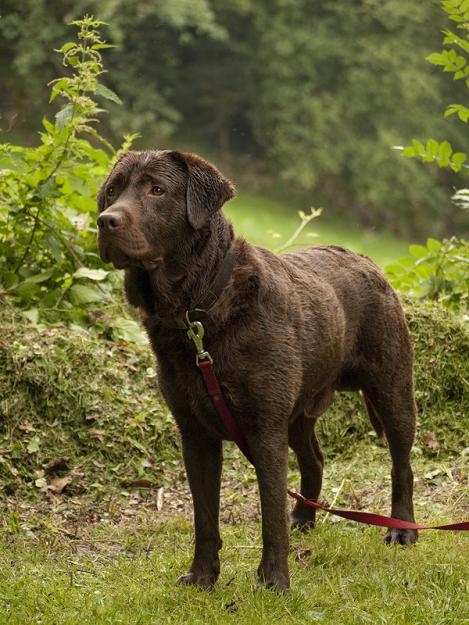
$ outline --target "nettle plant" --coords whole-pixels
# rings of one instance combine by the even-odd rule
[[[51,81],[50,103],[59,98],[65,101],[52,123],[45,117],[38,147],[24,147],[7,144],[0,145],[0,295],[13,301],[33,323],[62,321],[94,327],[103,332],[110,329],[112,336],[138,340],[139,333],[133,321],[126,318],[122,305],[114,299],[112,293],[119,279],[116,272],[103,270],[96,249],[96,192],[120,151],[127,150],[135,136],[126,137],[120,150],[116,151],[96,130],[97,115],[103,111],[95,101],[96,96],[119,103],[117,95],[98,81],[104,72],[100,50],[111,47],[100,38],[99,28],[104,23],[89,16],[71,23],[78,29],[77,41],[65,43],[58,52],[62,55],[64,65],[70,69],[70,75]],[[93,311],[104,302],[107,319]]]
[[[409,291],[420,296],[439,301],[450,308],[462,310],[467,309],[469,302],[469,242],[455,237],[441,241],[428,238],[426,246],[416,245],[410,246],[409,250],[411,255],[387,267],[386,272],[393,285],[400,290]],[[428,55],[427,60],[434,65],[441,66],[445,72],[452,73],[454,80],[463,80],[469,89],[469,0],[444,0],[440,3],[450,19],[457,24],[456,28],[464,32],[462,37],[450,30],[444,30],[443,43],[450,48]],[[437,163],[439,167],[451,168],[454,172],[468,173],[467,153],[454,150],[448,141],[439,142],[431,138],[424,144],[414,138],[411,146],[401,148],[405,157],[419,158],[426,163]],[[448,117],[455,115],[466,125],[469,120],[469,108],[461,104],[454,103],[447,106],[444,115]],[[462,210],[467,210],[469,206],[469,189],[461,189],[453,197],[453,201],[459,204]]]

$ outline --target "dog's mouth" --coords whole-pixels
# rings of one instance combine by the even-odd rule
[[[125,253],[120,249],[114,246],[99,244],[99,248],[100,256],[103,262],[108,263],[112,263],[116,269],[123,269],[128,267],[132,265],[132,258]]]
[[[127,246],[117,245],[99,237],[98,238],[98,247],[101,259],[104,263],[112,263],[116,269],[125,269],[131,267],[138,267],[148,269],[146,270],[154,269],[163,261],[162,257],[155,253],[151,254],[147,246],[137,247],[128,249]]]

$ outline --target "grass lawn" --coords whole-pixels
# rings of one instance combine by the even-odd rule
[[[222,575],[211,592],[175,585],[176,578],[188,568],[193,550],[189,495],[183,495],[184,507],[178,515],[157,512],[143,492],[139,505],[123,504],[120,512],[103,514],[89,523],[78,515],[65,526],[51,516],[32,516],[20,526],[0,531],[0,624],[5,625],[89,625],[120,624],[124,625],[233,623],[249,625],[277,623],[315,623],[357,625],[365,623],[399,625],[462,625],[469,622],[468,571],[469,542],[465,533],[421,532],[419,544],[411,548],[389,547],[380,542],[383,531],[319,515],[317,528],[305,535],[292,533],[290,564],[292,589],[283,596],[257,586],[255,573],[261,553],[259,517],[256,504],[258,490],[253,487],[241,493],[241,482],[254,479],[252,470],[234,461],[231,452],[225,465],[225,478],[238,471],[238,484],[234,480],[223,495],[222,552]],[[325,496],[330,500],[337,495],[337,506],[365,500],[368,508],[387,510],[389,503],[389,467],[387,451],[368,442],[360,446],[353,460],[338,459],[326,464]],[[425,461],[415,458],[417,518],[445,521],[462,517],[468,509],[467,465]],[[75,504],[62,502],[51,506],[51,511]],[[435,465],[444,468],[435,481]],[[298,477],[293,470],[290,478],[294,484]]]
[[[224,210],[233,223],[238,234],[244,236],[252,243],[271,248],[277,248],[290,237],[300,223],[297,210],[293,205],[286,206],[277,201],[261,195],[240,193],[236,198],[228,203]],[[388,233],[365,229],[358,224],[331,222],[327,217],[327,210],[322,216],[309,224],[291,249],[320,244],[333,244],[345,246],[357,252],[367,254],[382,266],[407,255],[408,242],[400,240]]]

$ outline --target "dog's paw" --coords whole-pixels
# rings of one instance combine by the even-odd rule
[[[207,590],[212,588],[215,583],[217,579],[217,574],[200,573],[194,572],[189,572],[189,573],[178,578],[177,583],[181,585],[192,585],[196,586],[201,589]]]
[[[273,570],[267,571],[260,567],[259,566],[258,573],[258,584],[267,587],[267,588],[279,593],[284,593],[288,591],[290,587],[290,583],[289,576],[288,572],[284,573],[278,570]]]
[[[291,514],[291,518],[290,529],[296,529],[302,532],[307,532],[315,527],[316,514],[316,510],[306,505],[301,502],[298,502],[293,510]]]
[[[387,531],[386,535],[382,539],[384,543],[390,545],[395,544],[399,544],[404,546],[408,546],[417,542],[418,538],[418,533],[416,530],[408,529],[398,529],[392,528]]]
[[[301,532],[307,532],[315,527],[315,518],[309,518],[305,516],[300,516],[292,515],[291,517],[290,530],[297,530]]]

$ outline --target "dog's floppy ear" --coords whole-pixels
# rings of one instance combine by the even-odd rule
[[[194,229],[199,229],[211,215],[220,209],[226,201],[234,197],[235,192],[234,185],[220,173],[216,167],[195,154],[179,152],[171,152],[171,156],[186,165],[188,175],[186,197],[188,220]]]

